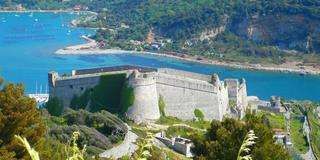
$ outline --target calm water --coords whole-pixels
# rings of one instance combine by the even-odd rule
[[[36,84],[38,84],[38,92],[41,84],[44,92],[47,82],[47,73],[52,70],[58,71],[60,73],[69,73],[73,69],[92,67],[122,65],[126,64],[137,65],[152,67],[167,67],[208,74],[215,72],[219,74],[220,78],[239,78],[243,77],[247,80],[248,92],[249,95],[256,95],[263,99],[267,99],[272,95],[278,95],[292,99],[306,99],[320,101],[320,76],[300,76],[296,74],[289,74],[266,72],[241,70],[186,62],[167,58],[150,56],[114,55],[92,56],[63,56],[53,54],[57,49],[71,45],[84,42],[79,37],[85,34],[94,34],[93,30],[78,28],[71,28],[67,25],[76,15],[64,13],[35,13],[32,15],[28,14],[0,13],[0,76],[4,77],[7,81],[25,83],[27,92],[35,92],[36,88]]]

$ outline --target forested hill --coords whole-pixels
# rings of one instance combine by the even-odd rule
[[[117,40],[136,40],[145,41],[148,36],[155,37],[155,41],[159,42],[165,39],[170,39],[172,43],[167,44],[160,49],[167,51],[173,51],[194,54],[202,54],[210,57],[214,57],[218,58],[222,57],[226,60],[238,60],[255,62],[261,59],[274,63],[282,63],[292,59],[302,59],[298,56],[292,56],[292,54],[300,53],[320,53],[320,2],[316,0],[272,0],[268,1],[248,0],[178,0],[174,1],[170,0],[122,0],[111,2],[108,4],[102,17],[109,28],[116,29],[117,33],[114,37],[114,33],[108,34],[106,30],[102,32],[102,36],[107,37],[112,37]],[[303,62],[313,64],[320,60],[316,58],[305,58]]]
[[[201,54],[209,57],[222,58],[226,60],[234,60],[255,62],[263,59],[269,62],[278,63],[282,63],[293,59],[298,60],[302,59],[304,63],[314,64],[319,62],[320,58],[309,53],[320,53],[320,1],[316,0],[229,0],[112,0],[72,0],[65,2],[54,1],[26,0],[12,0],[12,2],[21,3],[30,8],[40,8],[71,7],[76,4],[81,4],[88,7],[89,9],[100,13],[98,19],[94,22],[81,24],[84,25],[94,25],[108,29],[99,31],[96,37],[98,39],[103,39],[107,42],[107,46],[113,47],[115,46],[126,49],[155,49],[150,46],[145,46],[146,42],[150,44],[155,42],[161,44],[161,48],[156,48],[161,51],[173,51],[194,54]],[[139,43],[131,42],[136,39]]]

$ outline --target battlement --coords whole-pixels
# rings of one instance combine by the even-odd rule
[[[74,70],[72,71],[72,75],[76,75],[93,74],[101,73],[112,72],[127,71],[138,70],[138,71],[143,73],[150,72],[154,72],[158,70],[156,69],[147,67],[137,66],[128,65],[124,65],[122,66],[106,67],[94,68],[86,69]]]
[[[188,78],[200,80],[210,82],[211,80],[211,76],[207,75],[201,74],[185,71],[173,69],[167,68],[160,68],[156,71],[159,73],[163,73],[164,74],[176,76],[182,78]]]

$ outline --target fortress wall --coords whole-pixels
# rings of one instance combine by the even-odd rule
[[[225,79],[225,82],[228,87],[228,93],[230,100],[237,100],[238,98],[237,99],[238,95],[238,89],[239,83],[237,79]]]
[[[208,82],[212,81],[211,80],[211,76],[207,75],[201,74],[190,72],[179,70],[172,69],[168,68],[160,68],[159,70],[158,68],[158,73],[161,73],[169,75],[176,75],[176,76],[189,78],[196,79]]]
[[[247,95],[246,84],[240,84],[239,90],[238,93],[239,93],[238,97],[240,102],[242,106],[246,107],[248,104],[247,99]]]
[[[247,95],[246,84],[244,79],[242,79],[240,84],[238,94],[239,92],[238,97],[239,101],[242,108],[241,107],[242,112],[240,118],[244,117],[246,108],[248,106]]]
[[[171,86],[179,87],[182,88],[186,88],[191,90],[195,90],[212,93],[215,93],[217,89],[214,85],[211,84],[206,81],[202,81],[200,80],[187,78],[183,77],[179,77],[171,75],[160,73],[158,73],[156,79],[157,77],[157,83],[160,84]]]
[[[225,81],[227,85],[228,89],[229,99],[231,100],[235,100],[238,108],[240,111],[240,118],[242,118],[245,114],[246,107],[248,106],[247,97],[246,83],[244,79],[241,79],[240,83],[239,84],[239,80],[235,79],[226,79]]]
[[[228,88],[225,84],[226,83],[222,83],[219,88],[218,96],[220,99],[220,111],[219,109],[220,113],[220,120],[222,120],[223,116],[227,114],[229,111],[229,103]]]
[[[155,73],[141,74],[137,73],[133,73],[130,77],[128,82],[130,87],[132,87],[134,91],[135,101],[134,99],[134,104],[130,107],[129,108],[127,112],[128,117],[138,123],[146,121],[154,121],[160,118],[160,113],[158,103],[158,96],[157,92],[156,83]]]
[[[156,71],[156,69],[147,67],[133,66],[129,65],[125,65],[123,66],[105,67],[93,68],[87,69],[73,70],[74,75],[94,74],[99,73],[103,73],[120,72],[124,72],[136,70],[139,70],[139,72],[152,72]]]
[[[62,100],[64,108],[65,107],[69,107],[71,101],[75,95],[80,95],[84,93],[86,91],[84,90],[90,89],[94,87],[99,84],[100,80],[100,76],[94,76],[92,77],[85,77],[74,79],[57,80],[54,87],[52,86],[49,87],[50,97],[56,97],[60,100]]]
[[[235,79],[228,79],[224,81],[220,81],[217,75],[210,76],[170,69],[159,69],[159,71],[141,72],[138,70],[125,70],[102,73],[75,75],[68,77],[60,77],[54,72],[49,73],[49,85],[50,97],[56,97],[63,101],[64,107],[69,107],[70,103],[74,96],[83,94],[85,90],[93,88],[100,83],[100,79],[101,75],[112,74],[126,73],[128,78],[128,83],[133,89],[135,97],[134,103],[129,109],[127,113],[129,118],[130,118],[137,122],[140,122],[148,120],[157,120],[160,116],[158,102],[159,94],[163,97],[166,106],[164,110],[167,116],[172,116],[184,119],[190,119],[194,118],[194,110],[197,108],[201,110],[204,114],[206,119],[211,120],[213,119],[222,120],[223,116],[228,112],[228,107],[229,99],[237,100],[237,104],[247,104],[246,95],[247,97],[246,86],[244,80],[240,83]]]
[[[221,106],[224,102],[219,99],[218,92],[217,88],[211,84],[207,82],[188,79],[176,78],[173,76],[162,74],[158,74],[157,79],[157,88],[158,94],[162,96],[166,105],[165,108],[165,115],[170,116],[177,117],[183,119],[190,119],[195,118],[194,114],[194,110],[197,108],[201,110],[204,114],[206,119],[215,119],[222,120],[222,115]]]
[[[157,88],[158,94],[162,96],[165,103],[166,104],[165,109],[165,113],[167,116],[171,116],[183,119],[190,119],[194,118],[194,109],[199,108],[204,114],[206,119],[220,119],[219,102],[217,94],[213,92],[206,92],[179,87],[171,86],[172,85],[161,84],[157,83]]]
[[[132,70],[124,70],[122,71],[113,71],[101,73],[97,73],[89,74],[77,75],[73,70],[72,76],[62,77],[58,77],[57,76],[56,81],[69,80],[75,80],[83,78],[88,78],[98,76],[105,75],[120,74],[126,74],[128,76],[134,71]]]
[[[100,77],[101,75],[120,74],[126,73],[128,77],[128,75],[133,72],[129,70],[127,71],[116,71],[105,73],[100,73],[88,75],[76,75],[68,77],[60,77],[56,74],[58,73],[52,74],[55,76],[51,76],[52,72],[51,75],[49,72],[49,91],[50,97],[56,97],[63,102],[63,106],[66,107],[70,107],[70,103],[72,99],[73,99],[75,95],[81,95],[87,90],[93,88],[100,83]]]

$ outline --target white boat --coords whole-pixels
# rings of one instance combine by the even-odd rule
[[[20,17],[20,15],[16,14],[15,13],[15,17]]]
[[[28,15],[29,17],[33,17],[33,12]]]
[[[71,34],[71,30],[68,30],[67,35],[70,35]]]
[[[38,22],[38,19],[34,19],[35,22]]]

